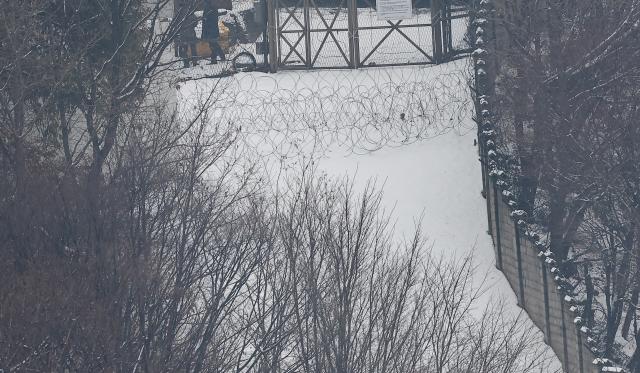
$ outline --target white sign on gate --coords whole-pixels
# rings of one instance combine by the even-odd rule
[[[377,16],[378,20],[398,20],[412,18],[412,0],[377,0]]]

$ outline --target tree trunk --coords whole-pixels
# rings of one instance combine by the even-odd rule
[[[624,322],[623,321],[622,331],[621,331],[623,338],[627,339],[629,336],[629,331],[632,321],[636,314],[638,305],[638,300],[640,293],[640,284],[637,283],[638,272],[636,272],[636,283],[633,289],[630,303],[628,306]]]
[[[592,328],[593,324],[593,308],[594,290],[594,286],[589,271],[589,266],[585,262],[584,267],[584,272],[586,292],[586,296],[587,296],[583,313],[582,317],[585,321],[585,323],[588,328]]]

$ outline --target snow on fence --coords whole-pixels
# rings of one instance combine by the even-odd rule
[[[568,280],[556,262],[553,254],[530,226],[525,212],[519,208],[506,173],[501,167],[501,160],[496,148],[496,134],[492,122],[491,103],[493,66],[490,48],[497,43],[488,43],[496,38],[489,33],[494,29],[487,18],[491,11],[492,5],[489,0],[476,1],[472,24],[475,35],[475,44],[473,53],[475,72],[475,85],[474,90],[478,129],[479,150],[482,167],[483,190],[486,200],[489,231],[493,239],[497,268],[502,271],[517,296],[518,304],[527,312],[534,323],[544,334],[546,343],[550,345],[562,363],[565,373],[625,372],[612,361],[602,358],[589,329],[583,325],[575,295],[570,288]]]

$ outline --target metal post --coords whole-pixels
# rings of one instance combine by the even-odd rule
[[[488,224],[488,233],[493,236],[493,228],[491,214],[491,203],[492,197],[490,191],[490,179],[488,173],[488,168],[486,152],[485,146],[483,143],[482,137],[480,134],[480,126],[478,126],[478,136],[477,134],[481,168],[482,184],[482,194],[486,201],[486,205]],[[480,110],[476,109],[476,112],[480,112]],[[495,237],[494,240],[495,243]]]
[[[278,60],[279,60],[277,44],[278,42],[278,28],[276,15],[277,9],[277,0],[267,0],[267,10],[268,14],[267,21],[268,41],[269,45],[269,71],[273,73],[277,72],[278,66]]]
[[[441,11],[440,13],[441,5],[441,0],[431,0],[431,22],[432,34],[433,54],[435,63],[440,63],[442,58],[442,46]]]
[[[268,15],[269,15],[267,7],[267,0],[260,0],[262,11],[265,12],[266,10],[266,14],[263,13],[262,20],[264,24],[263,35],[262,45],[263,53],[263,64],[265,68],[268,63],[269,59],[270,39],[268,35]]]
[[[524,279],[522,263],[521,244],[520,234],[520,230],[518,226],[517,221],[515,221],[514,227],[517,264],[519,290],[518,297],[518,305],[525,309]]]
[[[442,0],[443,2],[441,10],[442,25],[443,35],[443,56],[446,61],[451,60],[452,48],[452,38],[451,15],[451,9],[450,0]]]
[[[305,54],[305,65],[307,68],[311,68],[312,61],[310,29],[311,29],[311,19],[310,12],[311,4],[310,0],[304,0],[304,8],[303,10],[304,18]]]
[[[357,0],[348,0],[348,26],[349,44],[350,66],[352,68],[356,68],[356,69],[360,66],[359,55],[359,43],[358,20],[358,15]]]
[[[486,143],[482,135],[482,120],[477,118],[477,135],[479,159],[481,165],[482,187],[482,194],[486,201],[486,205],[488,224],[488,233],[492,236],[495,246],[495,237],[493,237],[493,229],[491,213],[491,202],[492,198],[490,191],[490,182],[488,161]],[[480,78],[476,70],[474,70],[474,85],[473,89],[475,98],[474,102],[475,106],[475,113],[481,113],[480,99],[478,98],[479,92],[479,80]]]
[[[563,364],[566,371],[568,371],[569,367],[568,348],[567,342],[566,325],[564,308],[564,300],[561,293],[557,293],[560,301],[561,321],[563,341]]]
[[[256,42],[256,54],[262,54],[263,59],[262,68],[268,69],[269,42],[268,33],[268,13],[269,15],[267,0],[253,0],[254,10],[254,20],[256,24],[261,26],[262,42]]]
[[[577,341],[578,355],[579,369],[579,373],[584,373],[583,351],[583,344],[582,339],[581,332],[579,327],[576,328],[577,336]]]
[[[544,260],[544,255],[541,259],[542,274],[543,286],[544,308],[545,326],[545,336],[546,342],[549,346],[552,343],[551,338],[550,313],[549,315],[549,295],[548,286],[549,286],[547,274],[547,269]]]
[[[265,67],[268,66],[269,56],[269,48],[265,47],[269,45],[269,41],[268,32],[266,28],[263,32],[263,39],[262,43],[263,53],[263,64]]]
[[[497,265],[498,269],[502,271],[503,267],[502,259],[501,242],[501,236],[499,208],[499,202],[498,189],[495,181],[492,186],[493,188],[493,194],[495,217],[495,222],[496,238],[495,243],[498,255],[497,261]]]
[[[355,13],[354,16],[354,28],[353,30],[354,34],[353,38],[354,42],[354,60],[356,68],[361,66],[361,62],[359,42],[359,24],[358,13],[357,0],[353,0],[355,5],[354,8]]]
[[[448,19],[447,18],[447,11],[446,13],[447,5],[447,0],[440,0],[440,8],[438,9],[442,42],[441,49],[442,47],[441,62],[446,61],[447,57],[448,34],[447,23]]]

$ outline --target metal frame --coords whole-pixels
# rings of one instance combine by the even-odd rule
[[[431,55],[426,52],[413,40],[405,33],[401,30],[404,28],[427,28],[432,26],[432,23],[402,24],[402,20],[395,21],[397,22],[386,21],[387,25],[381,26],[368,26],[362,27],[356,26],[356,32],[368,30],[374,30],[378,29],[383,30],[388,29],[388,31],[374,46],[365,57],[361,60],[358,52],[358,58],[354,63],[359,67],[365,67],[369,66],[366,64],[369,59],[389,37],[391,35],[396,31],[423,55],[427,59],[421,63],[404,63],[401,65],[417,65],[433,63],[435,62]],[[368,5],[371,9],[375,9],[375,7],[369,0],[365,0]],[[375,66],[392,66],[397,64],[375,64]],[[433,8],[433,2],[432,4],[432,10]]]
[[[452,43],[452,20],[467,17],[469,12],[454,15],[449,0],[431,0],[431,22],[404,25],[402,20],[396,21],[386,21],[386,25],[366,26],[359,26],[357,0],[338,0],[336,11],[331,17],[326,17],[317,4],[317,0],[297,0],[294,5],[285,5],[282,0],[268,0],[269,16],[270,69],[273,73],[279,69],[337,69],[376,66],[418,65],[440,63],[454,59],[467,50],[454,50]],[[419,62],[392,63],[382,64],[369,62],[372,57],[394,32],[400,34],[404,40],[408,41],[425,60]],[[360,43],[360,32],[370,30],[388,30],[362,58]],[[432,41],[432,51],[428,51],[403,30],[413,28],[423,28],[431,33]],[[340,63],[328,66],[319,66],[322,52],[331,38],[339,53]],[[346,11],[348,27],[336,27],[336,21]],[[312,44],[312,34],[323,33],[319,46]],[[347,32],[347,46],[344,40],[339,40],[336,32]],[[321,20],[321,27],[312,27],[312,20]],[[365,0],[370,9],[376,9],[369,0]],[[288,28],[291,24],[295,25],[294,29]],[[293,57],[300,59],[294,62]],[[296,13],[301,11],[302,15]]]
[[[272,42],[277,40],[278,46],[278,52],[277,57],[278,65],[281,66],[286,63],[292,53],[295,53],[306,66],[308,59],[306,55],[303,57],[297,48],[300,42],[306,39],[306,23],[306,11],[303,15],[305,21],[301,22],[295,14],[295,12],[302,2],[303,8],[308,8],[306,4],[308,0],[299,0],[291,10],[288,6],[282,7],[280,5],[280,1],[275,0],[276,5],[274,11],[276,12],[275,17],[277,24],[276,28],[277,32],[276,38],[272,38]],[[284,28],[291,19],[301,27],[301,31],[293,30],[284,30]],[[296,32],[302,33],[293,44],[283,35],[287,33],[298,33]],[[281,54],[283,40],[289,47],[289,52],[283,59]],[[282,23],[280,21],[279,9],[286,9],[288,15]]]
[[[344,51],[340,46],[340,44],[337,38],[333,32],[336,31],[349,31],[342,29],[334,29],[333,27],[342,9],[342,4],[347,0],[340,0],[337,13],[336,11],[330,26],[320,11],[314,0],[309,0],[313,5],[321,21],[325,25],[326,29],[310,30],[310,32],[316,31],[319,32],[325,32],[324,36],[321,43],[318,48],[314,58],[311,62],[312,67],[315,63],[320,53],[327,40],[328,36],[331,36],[342,56],[345,60],[349,67],[351,56],[347,57],[346,53]],[[348,13],[350,11],[347,9]]]

